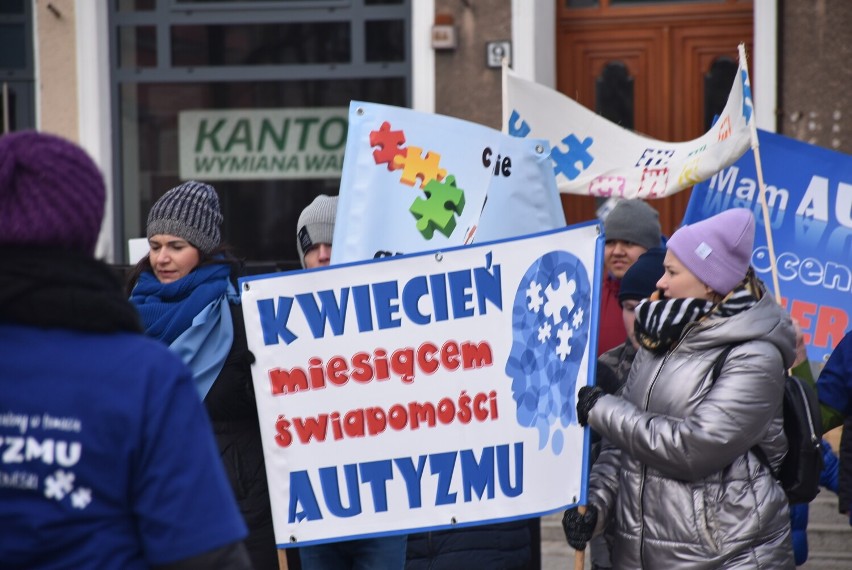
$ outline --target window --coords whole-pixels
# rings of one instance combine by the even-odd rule
[[[0,3],[0,134],[35,127],[34,98],[34,75],[31,2],[20,0],[6,0]]]
[[[300,211],[320,193],[338,194],[343,148],[320,174],[289,169],[289,148],[276,156],[276,168],[264,169],[235,154],[228,156],[229,149],[252,144],[250,123],[240,123],[246,130],[224,133],[244,115],[272,117],[285,122],[290,115],[314,111],[317,116],[346,113],[352,99],[398,106],[411,105],[411,71],[409,37],[410,0],[249,0],[115,0],[109,14],[116,54],[113,72],[115,141],[120,151],[116,187],[122,189],[119,223],[121,242],[143,236],[148,210],[159,197],[191,175],[216,187],[223,207],[223,237],[250,266],[297,268],[296,225]],[[185,145],[200,136],[189,129],[190,119],[205,122],[204,139],[215,147],[215,156],[196,158],[187,169]],[[212,168],[208,159],[230,164],[229,170]]]

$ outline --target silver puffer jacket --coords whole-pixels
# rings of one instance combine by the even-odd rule
[[[634,361],[622,397],[602,396],[589,413],[589,425],[610,442],[594,465],[590,481],[588,502],[598,509],[598,533],[610,516],[615,519],[614,569],[644,568],[654,570],[735,568],[794,569],[788,506],[784,490],[749,449],[759,444],[775,468],[779,465],[788,447],[782,425],[783,372],[795,358],[795,332],[788,314],[767,294],[751,308],[728,318],[713,315],[688,327],[681,340],[668,354],[657,356],[642,348]],[[723,348],[732,343],[739,344],[729,354],[717,380],[712,382],[712,369]]]

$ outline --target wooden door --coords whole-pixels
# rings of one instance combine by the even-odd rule
[[[753,77],[753,4],[747,0],[725,0],[713,2],[674,0],[651,3],[628,0],[559,0],[557,11],[557,89],[608,118],[656,139],[674,142],[691,140],[706,132],[713,115],[723,108],[736,68],[738,43],[745,43]],[[670,197],[650,202],[659,211],[664,233],[670,235],[680,224],[689,199],[690,189]],[[595,198],[562,194],[562,200],[568,222],[573,223],[594,218],[598,203]],[[609,116],[607,101],[616,100],[621,111]],[[720,103],[718,93],[725,92]]]

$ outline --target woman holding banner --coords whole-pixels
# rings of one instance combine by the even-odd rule
[[[148,215],[147,230],[150,252],[137,264],[129,279],[130,300],[137,307],[147,334],[167,344],[192,370],[196,388],[210,416],[222,460],[250,534],[245,542],[256,570],[277,570],[279,566],[273,530],[270,503],[250,368],[250,360],[241,308],[235,284],[240,264],[221,243],[220,226],[223,220],[216,192],[212,186],[191,180],[169,190],[154,205]]]
[[[788,503],[784,490],[751,449],[758,444],[774,467],[780,465],[787,448],[782,422],[782,402],[786,370],[796,357],[795,325],[750,269],[755,223],[750,210],[736,208],[678,230],[668,242],[664,274],[658,283],[664,298],[644,301],[636,308],[636,332],[640,347],[621,397],[606,395],[598,388],[583,387],[578,394],[578,419],[582,426],[588,424],[611,444],[599,457],[590,475],[587,511],[575,508],[565,512],[563,524],[569,543],[578,550],[610,521],[614,522],[613,566],[619,568],[794,568]],[[714,382],[713,369],[720,354],[733,345]]]

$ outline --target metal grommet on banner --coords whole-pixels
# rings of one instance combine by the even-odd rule
[[[538,144],[535,146],[535,150],[537,154],[541,154],[544,152],[544,148],[543,145],[539,144]]]
[[[358,107],[356,110],[356,114],[360,116],[364,115],[365,112],[363,107]]]
[[[435,259],[437,262],[441,262],[443,259],[443,254],[440,252],[436,252],[435,255]]]
[[[291,543],[295,543],[297,542],[297,538],[293,535],[292,534],[289,538],[289,539]]]
[[[248,282],[247,282],[243,284],[243,286],[245,291],[249,291],[250,290],[250,286]]]
[[[457,520],[456,517],[451,517],[450,523],[453,525],[455,525],[457,524]]]
[[[572,501],[572,503],[577,503],[578,499],[578,497],[577,496],[573,496]]]

